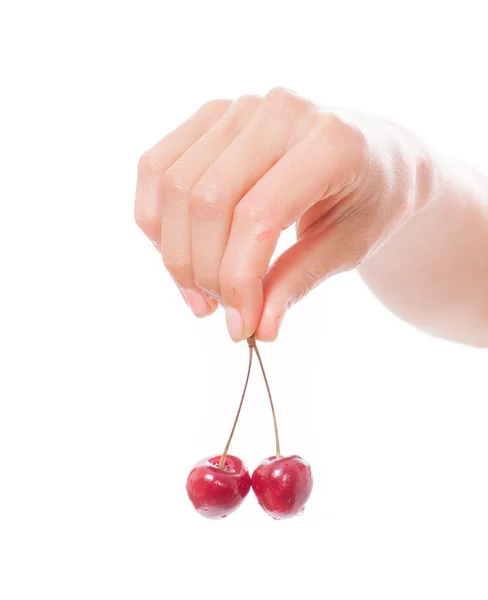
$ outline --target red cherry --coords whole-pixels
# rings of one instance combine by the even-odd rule
[[[251,480],[248,469],[240,459],[234,456],[227,455],[223,469],[219,467],[221,456],[216,456],[199,461],[193,468],[188,477],[186,488],[188,495],[196,510],[203,516],[210,519],[225,518],[235,510],[241,503],[250,490]]]
[[[271,457],[263,461],[255,470],[252,476],[252,487],[257,497],[259,503],[266,512],[275,519],[289,518],[303,513],[304,506],[310,495],[313,485],[311,469],[308,463],[297,455],[276,458]]]

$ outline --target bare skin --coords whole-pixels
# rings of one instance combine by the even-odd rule
[[[410,131],[380,118],[339,110],[324,110],[286,90],[276,87],[263,98],[255,96],[211,101],[142,156],[139,163],[135,210],[136,222],[162,254],[163,261],[194,314],[201,318],[214,312],[219,304],[225,307],[228,330],[234,342],[242,340],[254,333],[259,340],[274,341],[286,310],[322,281],[337,273],[357,268],[369,287],[390,310],[425,331],[459,342],[488,347],[488,179],[464,166],[439,156]],[[270,265],[281,232],[294,224],[298,241]]]

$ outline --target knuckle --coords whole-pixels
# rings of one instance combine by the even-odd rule
[[[271,225],[271,212],[268,204],[254,201],[255,202],[242,202],[235,208],[235,218],[240,221],[251,224],[259,225],[265,227]]]
[[[336,165],[337,175],[344,185],[349,182],[355,180],[361,172],[364,172],[363,167],[369,163],[370,159],[370,152],[366,138],[362,130],[356,125],[343,120],[340,116],[334,113],[328,113],[320,115],[316,125],[316,131],[318,138],[326,142],[326,147],[329,147],[330,141],[334,143],[335,151],[338,164]]]
[[[269,102],[283,103],[289,101],[290,98],[295,96],[291,91],[286,88],[277,86],[271,89],[266,95],[265,100]]]
[[[366,147],[366,139],[362,130],[357,126],[344,120],[338,115],[334,113],[321,113],[317,122],[318,130],[330,138],[338,139],[347,144],[349,150],[365,151]]]
[[[173,166],[163,175],[162,185],[163,195],[170,194],[177,192],[182,193],[188,192],[188,186],[187,179],[185,175],[181,170],[176,168]]]
[[[221,214],[223,203],[223,195],[220,189],[214,185],[199,184],[197,183],[190,194],[190,212],[194,218],[204,220],[213,220]]]
[[[292,109],[304,109],[308,107],[310,103],[290,90],[282,87],[275,87],[267,93],[264,99],[264,104],[267,109],[272,112],[280,112]]]
[[[161,173],[161,168],[152,152],[148,150],[148,152],[143,153],[138,162],[138,177],[145,179],[151,179],[158,178]]]

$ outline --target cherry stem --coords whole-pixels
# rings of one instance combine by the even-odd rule
[[[267,390],[272,413],[275,434],[276,452],[276,458],[281,458],[280,446],[277,422],[276,415],[273,402],[269,384],[259,350],[256,344],[254,336],[251,336],[248,340],[249,345],[251,349],[254,349],[260,365],[263,376]]]
[[[224,470],[226,458],[230,447],[240,414],[243,404],[246,393],[250,375],[252,363],[253,353],[253,346],[248,339],[249,347],[249,360],[247,374],[244,387],[236,416],[233,425],[229,438],[223,453],[220,459],[218,467]]]

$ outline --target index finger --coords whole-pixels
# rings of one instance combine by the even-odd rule
[[[296,144],[246,195],[236,208],[229,238],[221,267],[220,281],[224,305],[231,308],[232,321],[231,325],[235,330],[231,335],[235,341],[249,337],[257,327],[263,306],[263,287],[262,280],[266,274],[281,232],[292,224],[317,202],[329,198],[331,208],[337,200],[337,192],[348,182],[351,160],[336,139],[326,140],[323,130],[311,132],[303,141]]]

